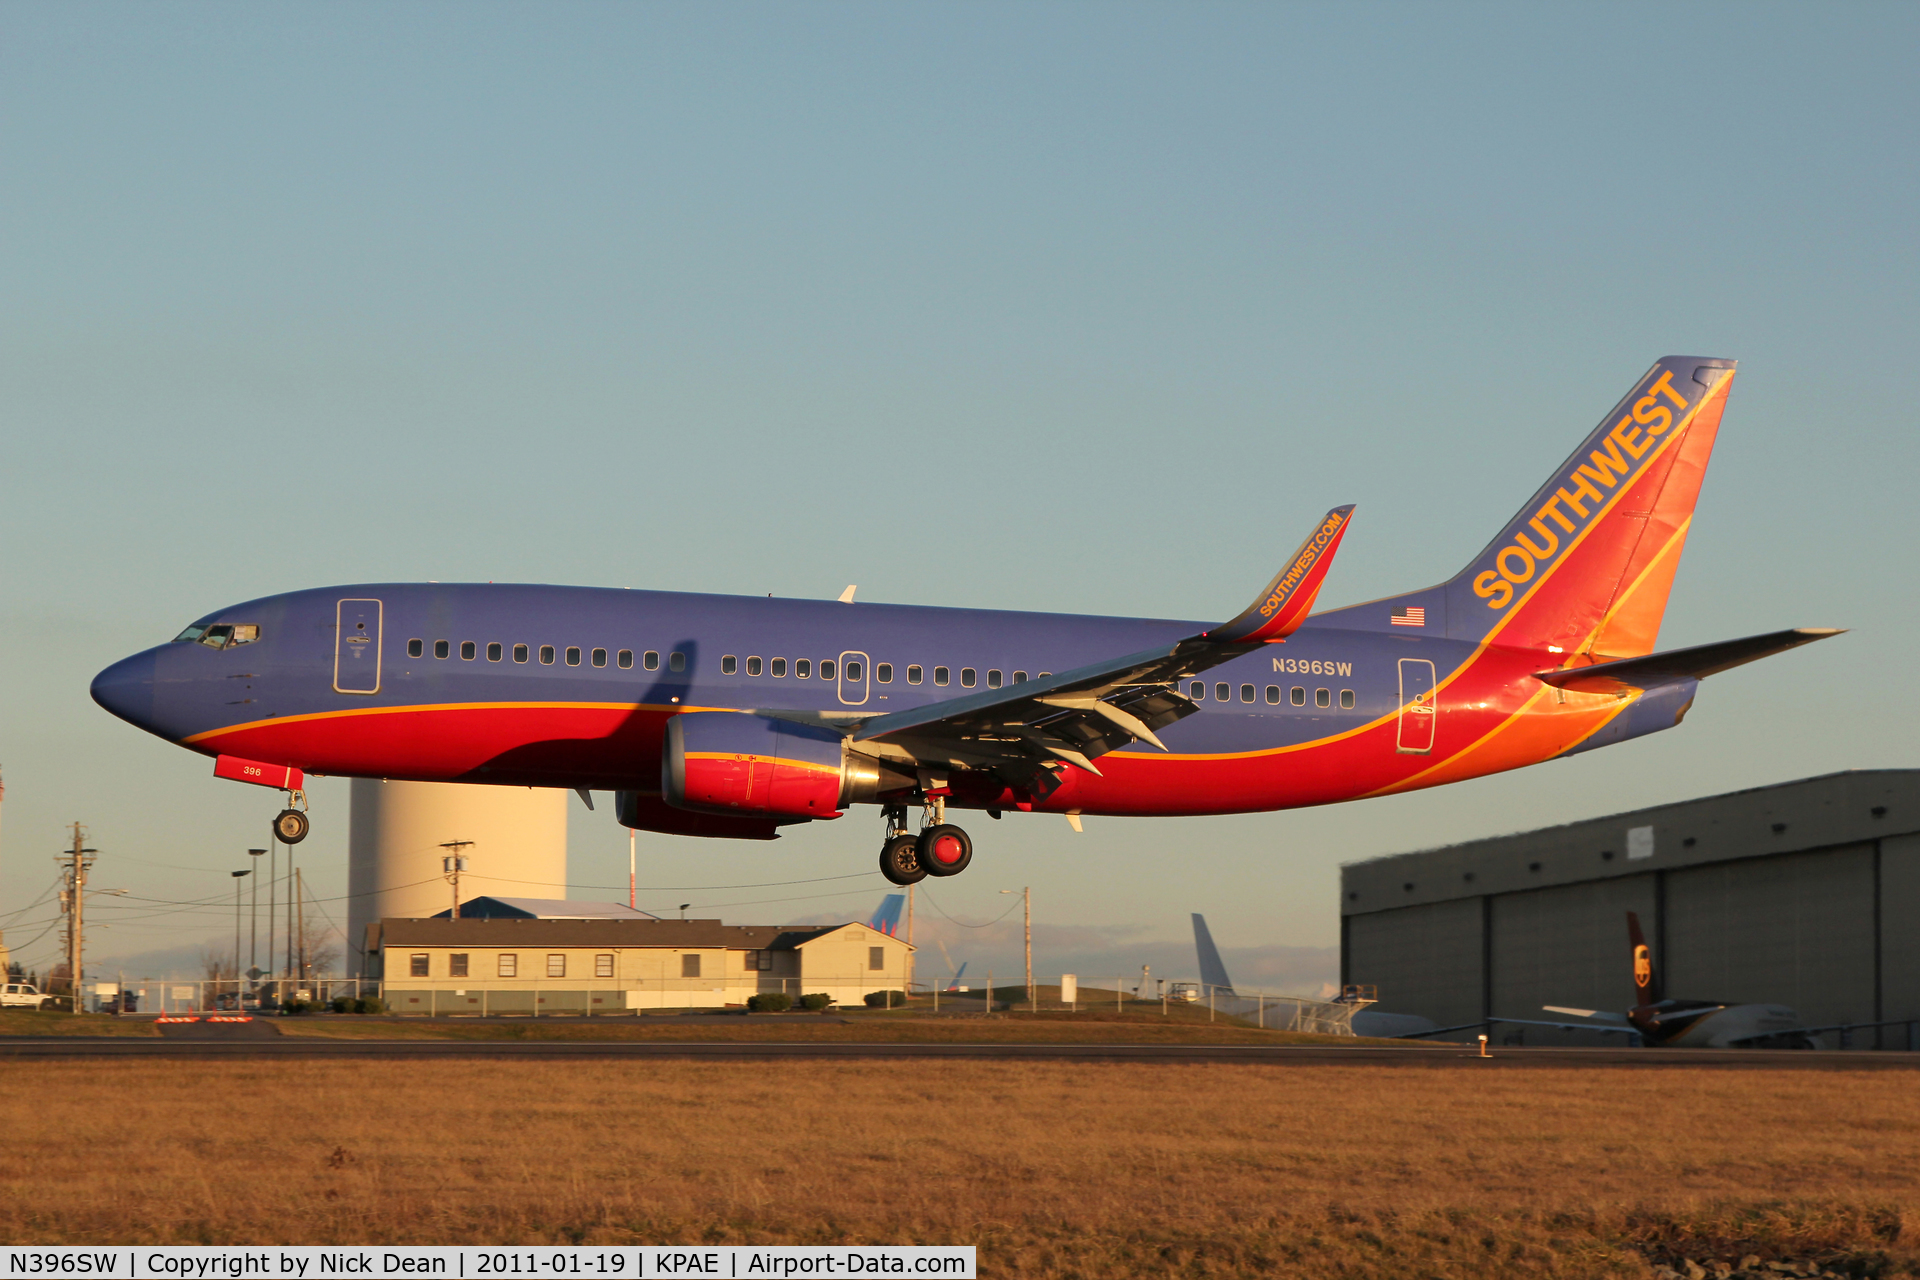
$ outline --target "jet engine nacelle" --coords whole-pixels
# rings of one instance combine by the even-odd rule
[[[849,751],[846,737],[833,729],[762,716],[725,712],[689,712],[672,718],[666,725],[662,765],[662,796],[669,805],[692,812],[785,819],[835,819],[850,803],[876,800],[882,793],[910,791],[916,779],[879,760]]]

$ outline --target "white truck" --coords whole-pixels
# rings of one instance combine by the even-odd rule
[[[32,984],[8,982],[0,992],[0,1007],[22,1007],[38,1009],[45,1007],[50,997],[39,992]]]

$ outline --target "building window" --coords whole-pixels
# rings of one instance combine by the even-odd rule
[[[762,658],[756,656],[748,656],[746,665],[747,675],[757,677],[761,675],[763,670]]]
[[[1290,693],[1290,699],[1291,705],[1298,706],[1304,706],[1306,701],[1306,690],[1302,687],[1296,686],[1291,688]]]
[[[771,970],[773,957],[771,950],[750,950],[744,953],[744,968],[749,971],[766,971]]]
[[[836,679],[836,662],[832,660],[821,660],[820,665],[820,679],[830,681]]]
[[[885,967],[885,947],[876,946],[869,948],[869,971],[882,971]]]
[[[784,657],[776,657],[771,660],[770,667],[770,675],[775,678],[784,678],[787,674],[788,663]]]
[[[975,669],[971,668],[963,668],[960,674],[962,687],[972,688],[976,684],[977,676]]]
[[[475,642],[470,641],[461,643],[460,650],[460,656],[462,660],[473,660],[477,655],[477,647]]]
[[[504,651],[502,644],[495,642],[487,645],[487,659],[491,662],[503,661]]]
[[[1255,700],[1255,686],[1251,684],[1243,684],[1240,688],[1240,702],[1252,704]]]
[[[591,664],[597,668],[603,668],[607,665],[608,651],[603,648],[594,648],[591,653]]]
[[[562,978],[566,976],[566,955],[562,953],[548,953],[546,959],[546,976],[550,978]]]
[[[581,659],[581,649],[577,647],[569,647],[566,651],[566,664],[570,666],[576,666],[580,665]]]
[[[409,657],[416,658],[422,657],[424,653],[424,641],[418,638],[409,640],[407,647],[407,653]]]
[[[1279,704],[1281,700],[1281,690],[1279,686],[1267,686],[1265,690],[1265,701],[1269,704]]]
[[[449,977],[464,978],[469,976],[469,955],[465,953],[454,953],[449,956]]]
[[[998,688],[1002,687],[1003,681],[1003,673],[997,669],[990,669],[987,673],[987,684],[989,688]]]
[[[1215,685],[1214,691],[1215,699],[1223,702],[1231,700],[1231,692],[1229,684],[1222,682]]]
[[[1326,708],[1331,706],[1331,694],[1328,689],[1322,688],[1315,691],[1315,705],[1320,708]]]
[[[643,655],[643,669],[650,671],[658,670],[660,664],[658,651],[646,651]]]
[[[633,655],[632,651],[623,649],[617,653],[616,658],[618,667],[622,669],[631,669],[633,665]]]
[[[682,954],[682,978],[699,978],[701,974],[701,955],[697,954]]]
[[[924,676],[922,667],[915,665],[909,665],[906,672],[906,681],[911,685],[918,685],[922,683]]]
[[[889,663],[876,664],[875,671],[875,680],[880,683],[891,683],[893,679],[893,666]]]
[[[445,659],[449,657],[450,653],[450,645],[449,641],[443,639],[435,641],[434,648],[434,656],[438,659]]]
[[[517,955],[513,953],[500,953],[497,958],[497,976],[505,978],[512,978],[517,976]]]
[[[949,669],[943,666],[939,666],[934,669],[934,683],[938,686],[947,686],[950,682],[950,674]]]
[[[671,672],[684,672],[686,668],[686,657],[684,653],[678,652],[670,652],[668,665]]]
[[[424,978],[429,976],[430,963],[428,954],[415,953],[410,956],[409,977]]]
[[[517,663],[527,663],[530,656],[529,646],[523,643],[514,645],[513,654],[513,660]]]
[[[1342,709],[1353,709],[1356,704],[1356,698],[1355,691],[1349,689],[1340,691],[1340,705]]]
[[[610,953],[602,953],[595,956],[595,964],[594,977],[599,978],[614,978],[614,955]]]
[[[554,646],[546,645],[540,647],[539,656],[540,662],[545,665],[550,665],[555,662],[556,650]]]

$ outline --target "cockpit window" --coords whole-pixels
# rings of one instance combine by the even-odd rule
[[[175,643],[195,642],[218,649],[251,643],[259,638],[260,628],[253,624],[194,624],[175,637]]]

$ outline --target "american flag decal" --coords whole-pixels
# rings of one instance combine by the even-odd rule
[[[1425,625],[1425,611],[1423,606],[1410,606],[1394,610],[1390,619],[1391,625],[1420,627]]]

